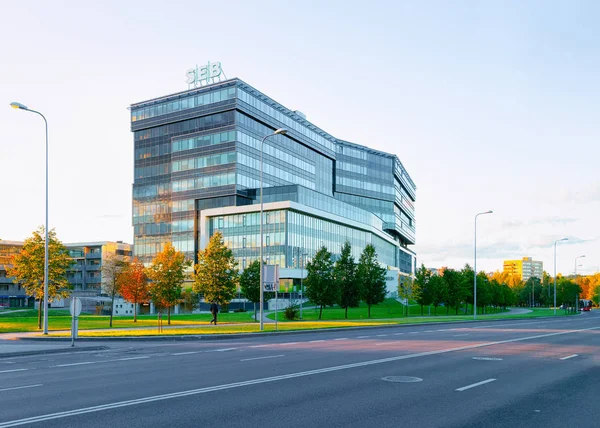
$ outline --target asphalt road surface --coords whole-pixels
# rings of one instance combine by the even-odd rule
[[[443,325],[382,327],[348,331],[328,331],[230,340],[169,342],[103,342],[111,348],[101,351],[42,355],[0,359],[0,428],[16,426],[51,427],[189,427],[212,426],[241,427],[467,427],[530,427],[599,426],[598,403],[600,388],[600,311],[568,317]]]

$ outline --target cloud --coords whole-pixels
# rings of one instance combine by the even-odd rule
[[[528,221],[516,220],[508,220],[503,222],[502,225],[503,228],[514,229],[525,227],[535,226],[542,225],[550,225],[554,226],[571,224],[576,222],[579,220],[576,218],[569,217],[549,216],[544,217],[534,218]]]
[[[559,190],[555,198],[554,198],[557,203],[572,203],[583,204],[587,203],[600,202],[600,181],[598,182],[575,188],[569,187],[564,187]]]

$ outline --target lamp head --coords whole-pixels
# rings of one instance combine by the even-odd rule
[[[19,109],[28,110],[28,108],[24,105],[20,103],[16,102],[12,102],[10,105],[11,107],[15,109]]]
[[[281,128],[277,129],[274,133],[275,134],[279,134],[284,135],[288,132],[287,129]]]

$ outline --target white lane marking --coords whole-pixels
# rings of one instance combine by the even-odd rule
[[[384,337],[389,335],[387,334],[380,334],[376,335],[376,337]]]
[[[170,355],[174,356],[183,355],[187,355],[201,353],[204,351],[188,351],[186,352],[173,353]]]
[[[438,329],[440,330],[436,330],[439,332],[447,331],[447,329]]]
[[[436,331],[433,330],[426,330],[428,331],[424,331],[424,333],[431,333]]]
[[[466,336],[470,334],[466,333],[465,334],[461,334],[453,335],[453,337]]]
[[[298,343],[299,342],[290,342],[286,343],[280,343],[280,346],[294,345]]]
[[[244,359],[239,360],[241,361],[248,361],[264,359],[275,358],[282,357],[285,355],[281,354],[283,355],[277,355],[260,357],[250,358]]]
[[[502,361],[503,359],[504,358],[490,357],[473,357],[472,359],[476,360],[491,361]]]
[[[7,391],[22,389],[28,388],[39,387],[44,385],[42,384],[35,384],[33,385],[28,385],[24,386],[1,389],[0,388],[0,392]]]
[[[238,349],[236,348],[222,348],[224,349],[208,350],[204,352],[224,352]]]
[[[245,381],[173,393],[117,402],[101,405],[42,415],[0,423],[0,428],[5,428],[84,414],[154,402],[224,390],[297,378],[367,366],[375,365],[427,356],[480,348],[509,343],[575,333],[600,329],[600,327],[592,327],[584,329],[572,330],[498,341],[430,351],[393,357],[319,369]]]
[[[336,341],[349,340],[347,339],[349,338],[337,338],[332,340]]]
[[[266,344],[264,345],[260,345],[248,346],[251,348],[258,348],[271,346],[270,344]]]
[[[492,378],[479,382],[475,383],[470,385],[455,389],[455,391],[461,391],[461,392],[475,387],[489,383],[494,381],[497,379]]]
[[[392,335],[402,335],[405,333],[395,333]]]
[[[572,354],[572,355],[560,358],[560,360],[565,360],[573,358],[578,356],[580,354]]]
[[[29,369],[23,368],[19,369],[16,369],[0,371],[0,373],[7,373],[23,371],[27,371]]]
[[[387,345],[395,343],[393,342],[383,342],[379,343],[375,343],[376,346]]]
[[[64,367],[75,366],[84,365],[101,363],[103,361],[89,361],[87,362],[83,362],[73,363],[63,364],[52,366],[50,367]]]
[[[323,342],[326,340],[311,340],[313,341],[309,341],[309,343],[314,343]]]
[[[407,334],[418,334],[421,332],[410,332]]]
[[[144,359],[151,358],[148,356],[140,356],[136,357],[130,357],[108,360],[109,362],[120,361],[136,360],[140,359]]]
[[[360,339],[364,338],[368,338],[371,336],[359,336],[356,338]]]

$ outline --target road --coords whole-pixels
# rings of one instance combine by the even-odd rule
[[[346,331],[328,331],[227,340],[171,342],[103,342],[110,349],[98,351],[8,358],[0,359],[0,428],[15,426],[50,427],[150,427],[154,426],[191,427],[210,425],[233,427],[304,427],[311,426],[348,427],[563,427],[577,420],[584,425],[594,425],[600,379],[600,311],[570,317],[420,326],[398,326]]]

